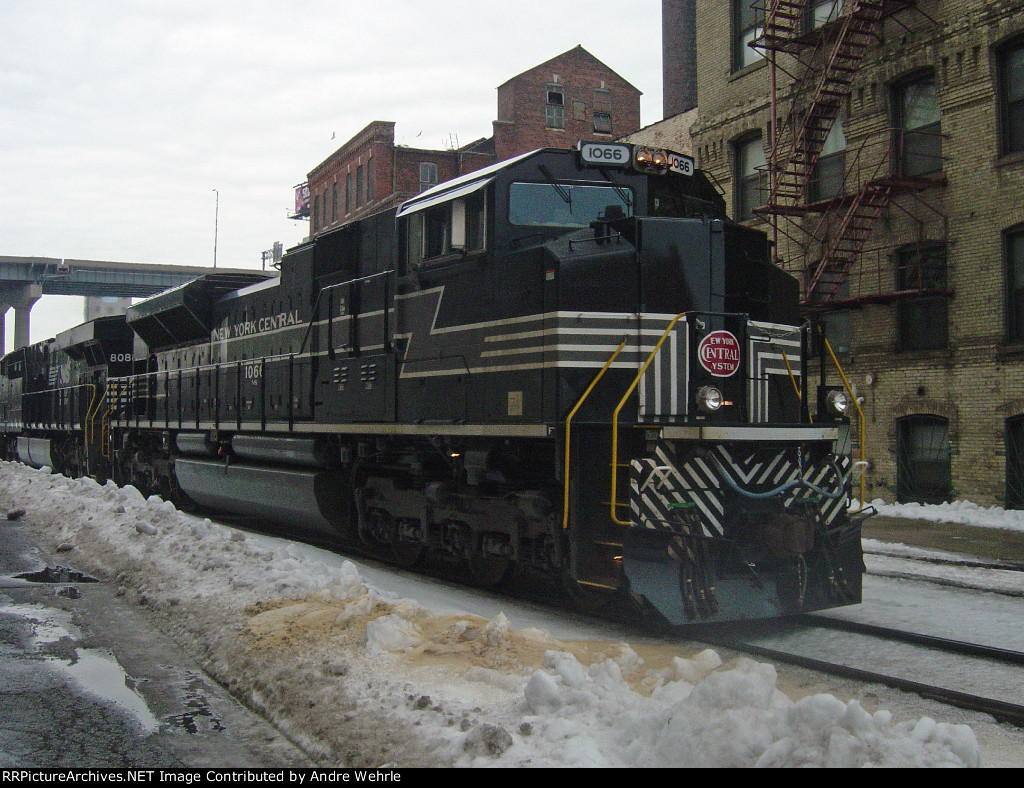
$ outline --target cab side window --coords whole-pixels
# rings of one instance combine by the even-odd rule
[[[411,268],[449,260],[454,256],[484,251],[486,244],[486,209],[485,190],[479,190],[461,198],[426,208],[413,214],[408,217],[405,237],[407,261]]]

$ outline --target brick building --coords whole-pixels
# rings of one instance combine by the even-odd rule
[[[395,146],[395,122],[373,121],[309,172],[307,182],[296,188],[308,191],[308,201],[296,210],[295,218],[309,218],[311,236],[396,205],[433,185],[491,164],[541,147],[574,147],[580,139],[611,139],[637,130],[640,124],[640,92],[579,45],[508,80],[497,89],[497,120],[493,121],[494,135],[451,150],[429,150]]]
[[[772,234],[779,264],[800,278],[806,314],[819,317],[863,403],[851,433],[857,452],[862,421],[869,496],[902,501],[968,500],[1024,509],[1024,1],[1002,0],[696,0],[697,119],[691,130],[696,159],[723,185],[732,215]]]
[[[497,119],[493,122],[494,146],[498,161],[543,147],[574,148],[579,140],[612,140],[640,129],[640,91],[610,69],[580,45],[512,78],[497,88]]]
[[[395,145],[395,122],[374,120],[308,173],[310,236],[397,205],[406,199],[436,184],[487,165],[496,161],[487,139],[454,150],[425,150]]]

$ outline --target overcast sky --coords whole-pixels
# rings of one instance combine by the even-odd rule
[[[303,239],[307,224],[287,219],[296,186],[316,164],[372,120],[396,121],[396,142],[416,147],[441,148],[489,136],[496,111],[496,87],[514,75],[580,44],[642,91],[642,124],[661,120],[661,3],[656,1],[552,0],[494,4],[470,0],[411,0],[270,2],[227,0],[1,0],[0,19],[5,41],[0,53],[0,254],[212,266],[216,221],[218,267],[260,268],[262,252],[280,240],[287,248]],[[32,312],[33,342],[82,321],[81,299],[46,297]],[[15,319],[7,313],[8,351]]]

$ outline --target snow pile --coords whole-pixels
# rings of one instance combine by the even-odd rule
[[[593,664],[587,672],[571,654],[548,652],[544,670],[533,673],[526,688],[526,702],[536,716],[528,719],[535,734],[562,748],[564,765],[600,767],[614,766],[715,767],[790,766],[851,767],[869,766],[979,766],[979,756],[973,732],[967,726],[938,723],[928,718],[894,725],[888,710],[869,714],[855,701],[845,704],[827,693],[808,697],[794,703],[777,689],[774,666],[741,658],[729,669],[712,671],[694,684],[682,679],[667,680],[647,696],[633,692],[624,680],[620,666],[612,661]],[[718,660],[714,652],[708,651],[688,663]],[[677,666],[691,676],[692,663]]]
[[[921,504],[917,503],[887,504],[881,499],[875,499],[869,503],[881,515],[892,517],[925,520],[935,522],[949,522],[972,526],[1020,531],[1024,531],[1024,510],[1007,510],[999,506],[983,507],[969,501],[956,501],[938,504]]]
[[[27,509],[21,523],[41,530],[57,553],[70,554],[77,567],[117,580],[121,593],[152,610],[159,624],[240,698],[259,709],[319,763],[348,766],[586,766],[590,767],[881,766],[979,766],[980,751],[972,728],[922,719],[895,723],[889,711],[868,712],[858,704],[820,693],[794,702],[777,688],[775,666],[742,658],[724,663],[715,651],[676,655],[660,664],[645,660],[628,643],[560,641],[539,628],[520,628],[500,613],[486,618],[415,599],[391,593],[366,581],[366,570],[338,556],[305,546],[242,532],[179,512],[156,496],[146,499],[133,488],[65,478],[4,462],[0,466],[0,507]]]

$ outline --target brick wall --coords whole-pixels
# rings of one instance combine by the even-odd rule
[[[572,148],[582,139],[613,139],[633,132],[640,128],[640,91],[580,46],[509,79],[498,88],[498,116],[493,125],[496,152],[499,160],[544,147]],[[560,85],[563,98],[564,128],[552,128],[546,123],[547,87],[550,83]],[[608,132],[595,131],[594,112],[605,98],[609,101],[611,126]],[[608,91],[598,95],[595,91]]]
[[[640,128],[640,92],[580,46],[510,79],[498,89],[494,140],[481,140],[456,150],[422,150],[394,146],[394,121],[373,121],[307,174],[310,191],[310,236],[316,235],[399,203],[420,192],[420,163],[436,163],[438,183],[540,147],[574,147],[579,139],[612,139]],[[545,123],[546,86],[550,81],[563,86],[565,121],[564,129],[549,129]],[[610,130],[606,133],[594,132],[595,89],[610,102]]]
[[[895,197],[879,219],[848,281],[851,297],[863,299],[850,313],[852,352],[844,361],[848,375],[862,395],[868,458],[873,462],[868,494],[894,501],[900,471],[897,453],[900,419],[925,413],[948,419],[953,496],[986,505],[1002,503],[1005,491],[1005,419],[1024,413],[1024,346],[1006,343],[1005,274],[1001,233],[1024,220],[1024,156],[1000,156],[997,137],[996,46],[1024,31],[1024,3],[1019,0],[921,0],[918,10],[906,10],[883,24],[881,39],[872,45],[856,76],[842,116],[848,163],[872,140],[891,140],[893,84],[920,70],[933,70],[941,115],[943,183]],[[723,185],[730,210],[734,200],[734,141],[758,130],[768,144],[771,109],[770,70],[764,62],[735,72],[732,61],[730,4],[714,0],[697,0],[697,31],[699,111],[692,132],[696,159]],[[899,302],[881,297],[896,291],[895,251],[921,241],[946,244],[948,284],[954,294],[947,302],[949,347],[930,351],[900,351],[898,341]],[[781,225],[779,253],[785,261],[813,242],[803,233],[818,216]],[[788,77],[779,71],[778,116],[789,111]],[[783,54],[779,64],[792,71],[795,64]],[[874,385],[867,386],[868,373],[874,373]]]

